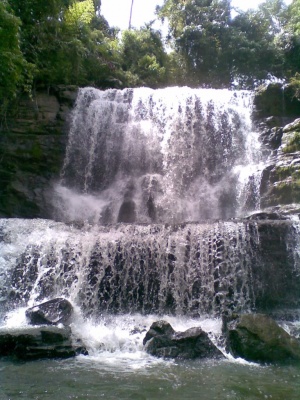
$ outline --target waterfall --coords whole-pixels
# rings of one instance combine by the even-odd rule
[[[292,221],[264,222],[240,221],[205,223],[192,223],[172,225],[154,224],[143,225],[131,224],[119,224],[115,226],[86,227],[82,229],[62,223],[43,220],[0,220],[1,250],[0,268],[2,277],[0,288],[2,300],[7,302],[7,309],[35,304],[56,297],[65,297],[80,308],[83,315],[98,319],[101,315],[127,313],[184,315],[192,317],[209,315],[218,316],[229,310],[236,312],[287,306],[298,302],[299,278],[299,258],[295,251],[299,245],[293,237],[294,229]],[[278,294],[274,299],[274,290]]]
[[[260,163],[262,161],[258,133],[253,130],[251,121],[253,92],[205,89],[173,88],[154,90],[146,88],[102,91],[91,88],[80,89],[73,115],[64,164],[54,200],[58,220],[67,221],[85,221],[98,224],[113,224],[117,222],[140,223],[177,223],[243,216],[247,211],[259,209]]]
[[[211,315],[217,316],[229,310],[235,311],[264,310],[298,304],[299,272],[299,248],[292,221],[253,221],[241,218],[248,212],[259,208],[260,179],[263,161],[261,154],[258,132],[254,130],[251,122],[253,94],[247,91],[177,88],[153,90],[147,88],[103,91],[92,88],[83,88],[79,92],[72,118],[63,168],[53,196],[57,222],[40,220],[0,220],[0,257],[0,296],[7,309],[26,306],[59,296],[71,300],[86,317],[115,313],[169,314],[194,316]]]
[[[146,88],[102,91],[92,88],[80,89],[71,118],[64,162],[56,183],[50,182],[48,193],[53,189],[52,203],[53,219],[0,218],[0,326],[4,359],[0,358],[1,394],[9,398],[73,398],[150,398],[195,399],[201,397],[209,399],[244,398],[246,392],[257,398],[299,398],[299,388],[294,377],[299,375],[298,365],[257,366],[227,353],[226,324],[241,313],[266,313],[277,319],[284,329],[299,338],[300,282],[300,216],[265,211],[252,213],[260,208],[261,178],[267,149],[261,148],[259,134],[252,122],[253,93],[247,91],[177,88],[153,90]],[[171,324],[180,340],[186,336],[195,348],[203,345],[193,340],[194,332],[205,331],[211,347],[217,346],[228,360],[165,360],[148,353],[144,340],[154,322],[164,325]],[[32,326],[27,317],[30,306],[39,311],[49,299],[51,304],[67,304],[73,315],[56,326]],[[46,359],[29,362],[15,362],[15,356],[41,357],[57,357],[70,347],[79,349],[80,355],[67,361]],[[252,334],[254,352],[264,345]],[[33,331],[38,339],[31,343]],[[12,359],[6,349],[12,347]],[[270,328],[262,326],[263,333]],[[165,335],[160,338],[164,346]]]
[[[73,303],[80,305],[86,314],[96,314],[111,312],[169,313],[179,315],[192,315],[215,314],[228,308],[240,309],[251,308],[253,301],[251,274],[251,263],[254,256],[251,241],[255,235],[252,227],[239,223],[190,224],[179,226],[147,225],[149,226],[122,225],[112,228],[100,228],[84,231],[58,223],[41,221],[30,224],[26,221],[18,221],[17,228],[14,220],[7,220],[1,224],[2,232],[19,237],[21,244],[14,252],[11,263],[13,267],[10,284],[12,288],[8,296],[18,305],[33,304],[46,298],[61,296],[71,299]],[[16,239],[10,239],[4,248],[9,248]],[[43,237],[37,238],[41,231]]]

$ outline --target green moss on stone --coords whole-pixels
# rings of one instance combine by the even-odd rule
[[[289,140],[287,144],[283,149],[283,152],[286,153],[293,153],[297,151],[300,151],[300,132],[295,132],[294,134]]]
[[[275,173],[275,180],[277,181],[281,181],[291,176],[294,171],[294,168],[291,166],[287,166],[289,167],[277,167]]]
[[[274,203],[279,204],[300,203],[300,179],[296,179],[294,180],[281,182],[272,188],[272,198],[277,200]]]

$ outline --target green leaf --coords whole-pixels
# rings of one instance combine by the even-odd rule
[[[95,15],[95,10],[93,0],[87,0],[79,2],[74,2],[74,4],[70,6],[69,7],[65,14],[65,20],[66,24],[72,27],[77,27],[82,24],[89,24]]]

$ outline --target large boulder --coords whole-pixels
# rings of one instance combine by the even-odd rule
[[[152,324],[144,339],[143,343],[148,353],[154,356],[166,358],[186,359],[205,358],[222,358],[224,357],[220,350],[215,346],[209,338],[207,333],[200,328],[197,327],[188,329],[184,332],[175,332],[169,323],[165,321],[157,321]]]
[[[52,326],[44,327],[38,328],[33,327],[24,329],[10,330],[4,329],[0,330],[0,357],[9,357],[24,360],[33,360],[47,358],[69,358],[81,354],[87,355],[88,353],[84,346],[80,342],[73,343],[71,336],[71,331],[69,327],[65,327],[61,328]]]
[[[73,312],[73,308],[70,302],[63,298],[56,298],[49,301],[40,304],[26,310],[26,316],[29,321],[31,325],[55,325],[60,323],[67,324],[71,317]]]
[[[143,345],[144,345],[150,340],[155,337],[160,336],[167,336],[171,337],[172,335],[176,333],[172,326],[166,321],[161,320],[153,323],[152,324],[143,341]]]
[[[248,361],[261,362],[285,362],[291,360],[296,360],[300,361],[300,342],[296,339],[292,337],[271,318],[263,314],[245,314],[228,323],[226,328],[227,334],[227,350],[235,357],[241,357]]]

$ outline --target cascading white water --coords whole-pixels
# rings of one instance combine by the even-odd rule
[[[36,220],[31,223],[25,220],[1,220],[0,228],[6,239],[1,245],[4,258],[1,263],[6,265],[7,279],[2,281],[2,294],[15,305],[24,306],[56,297],[66,297],[81,309],[85,315],[97,316],[109,313],[149,313],[197,316],[202,315],[218,315],[228,309],[251,309],[254,304],[251,270],[255,257],[253,252],[257,238],[255,224],[246,225],[242,222],[238,223],[188,224],[181,226],[147,225],[121,225],[114,227],[93,228],[81,230],[58,223]],[[10,246],[14,246],[12,255]]]
[[[171,322],[175,329],[184,330],[192,326],[200,326],[211,334],[212,339],[216,341],[221,334],[221,315],[228,312],[246,312],[268,305],[275,289],[282,308],[298,302],[299,272],[298,240],[294,236],[295,227],[291,221],[257,221],[235,221],[170,225],[166,224],[118,224],[114,226],[85,226],[80,228],[49,220],[0,219],[0,325],[4,324],[8,330],[16,326],[26,326],[25,308],[59,296],[70,300],[75,309],[71,331],[88,346],[90,354],[100,359],[102,363],[133,361],[140,367],[149,361],[141,343],[146,331],[154,320],[163,318]],[[275,245],[283,261],[276,264],[278,256],[270,254]]]
[[[242,215],[247,211],[259,208],[259,193],[261,162],[260,146],[257,132],[253,131],[251,120],[253,93],[245,91],[237,92],[226,90],[175,88],[152,90],[147,88],[103,91],[90,88],[80,90],[73,116],[61,181],[56,188],[55,203],[59,219],[67,221],[84,220],[95,223],[137,222],[141,223],[158,222],[173,223],[221,218],[226,219]]]

